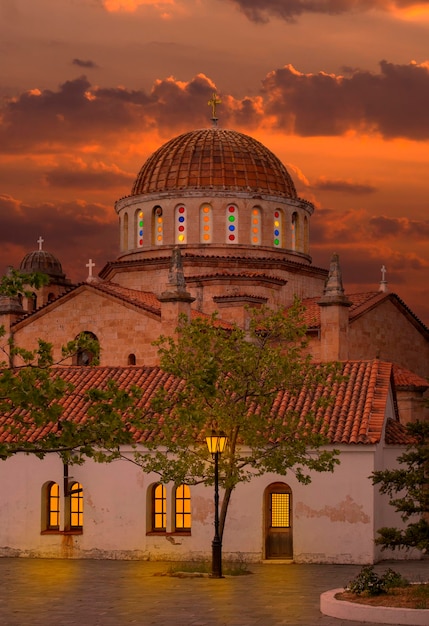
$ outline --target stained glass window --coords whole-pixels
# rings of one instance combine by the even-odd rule
[[[187,240],[187,225],[186,208],[184,205],[180,205],[175,209],[176,233],[175,239],[177,244],[185,244]]]
[[[256,245],[261,245],[261,210],[257,207],[252,208],[251,221],[251,234],[250,241],[251,239],[251,244]]]
[[[238,243],[238,208],[234,205],[228,205],[226,213],[226,239],[227,243]]]
[[[191,527],[191,499],[189,486],[183,484],[176,488],[175,509],[175,526],[176,530],[189,530]]]
[[[203,204],[200,209],[200,243],[210,243],[212,240],[212,207],[208,204]]]

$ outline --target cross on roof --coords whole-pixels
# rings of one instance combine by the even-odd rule
[[[37,241],[37,242],[39,245],[39,251],[43,250],[42,249],[42,245],[44,242],[44,240],[40,235],[39,238]]]
[[[95,266],[95,263],[93,263],[92,259],[89,259],[89,261],[86,265],[86,266],[88,269],[88,277],[92,277],[92,270]]]
[[[383,266],[381,267],[382,279],[383,283],[385,281],[387,269],[383,263]]]

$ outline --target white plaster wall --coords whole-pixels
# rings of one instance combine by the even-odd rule
[[[184,559],[210,557],[214,531],[213,487],[191,486],[192,510],[192,532],[190,537],[172,533],[172,485],[167,485],[168,522],[167,533],[163,535],[147,534],[147,495],[150,485],[157,481],[157,476],[145,474],[131,462],[119,461],[106,465],[88,461],[83,465],[70,467],[69,474],[84,488],[84,529],[81,535],[41,534],[41,490],[44,483],[50,480],[56,481],[62,490],[63,465],[55,454],[41,460],[21,454],[1,464],[0,485],[2,496],[0,507],[0,555],[145,559]],[[390,507],[377,496],[368,477],[374,468],[374,446],[344,446],[340,454],[341,465],[332,473],[314,474],[310,486],[300,485],[291,471],[286,477],[268,474],[238,486],[232,497],[223,542],[224,557],[242,555],[245,559],[258,561],[264,558],[264,490],[273,482],[285,482],[292,488],[292,507],[294,558],[297,562],[370,563],[379,558],[373,544],[375,520],[391,520]],[[391,451],[386,451],[386,460],[392,461]],[[380,514],[375,515],[374,506],[381,506]]]

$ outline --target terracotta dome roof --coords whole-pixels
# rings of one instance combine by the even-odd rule
[[[51,277],[61,278],[65,277],[60,261],[51,253],[44,250],[38,250],[26,254],[20,265],[20,270],[27,273],[40,272],[46,274]]]
[[[174,138],[166,143],[150,156],[141,169],[133,186],[132,195],[199,189],[222,191],[226,190],[252,192],[292,198],[298,197],[294,184],[287,170],[278,158],[262,144],[250,136],[234,131],[215,128],[191,131]]]

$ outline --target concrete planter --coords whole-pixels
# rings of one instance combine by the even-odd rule
[[[358,622],[370,622],[380,624],[390,624],[412,626],[427,626],[429,623],[429,609],[414,609],[387,607],[374,607],[336,599],[335,595],[344,591],[343,587],[323,592],[320,597],[320,609],[323,614],[340,619],[350,620]]]

